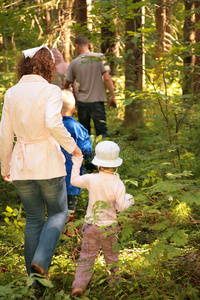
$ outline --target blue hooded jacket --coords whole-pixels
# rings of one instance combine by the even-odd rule
[[[77,145],[81,150],[84,156],[84,159],[88,159],[91,155],[92,151],[92,143],[87,129],[82,125],[74,118],[70,116],[63,116],[63,121],[64,125],[74,139]],[[67,176],[65,177],[67,189],[67,194],[70,195],[79,195],[81,192],[81,188],[76,187],[72,186],[70,182],[71,176],[72,164],[73,164],[71,159],[72,155],[70,154],[61,147],[61,149],[66,159],[65,165],[67,174]],[[83,168],[81,165],[80,173],[82,176],[83,172]]]

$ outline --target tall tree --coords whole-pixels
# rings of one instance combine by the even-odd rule
[[[73,43],[73,38],[79,33],[83,30],[87,28],[87,1],[85,0],[66,0],[63,6],[63,9],[61,15],[61,25],[61,42],[63,46],[64,54],[65,61],[68,63],[70,62],[75,53],[75,49]]]
[[[192,92],[193,88],[193,69],[195,57],[192,53],[192,43],[193,45],[195,40],[194,29],[194,13],[193,15],[194,4],[193,0],[185,0],[185,17],[183,30],[184,36],[184,44],[186,48],[186,52],[183,61],[184,66],[183,71],[183,75],[184,77],[182,89],[183,90],[183,94],[189,94]]]
[[[162,57],[164,49],[164,43],[163,45],[164,37],[164,32],[165,16],[164,9],[163,0],[158,0],[156,10],[156,26],[157,40],[158,40],[156,44],[155,54],[156,58],[155,56],[156,61],[160,61],[158,60]]]
[[[156,8],[156,24],[157,42],[155,48],[155,59],[157,63],[155,67],[156,74],[157,78],[159,77],[162,72],[162,69],[159,62],[160,62],[161,57],[162,59],[165,51],[166,52],[170,51],[172,35],[171,19],[172,17],[172,0],[158,0]]]
[[[137,12],[133,10],[131,19],[126,19],[125,30],[126,34],[125,47],[126,56],[125,69],[125,82],[126,98],[130,98],[132,93],[138,91],[142,91],[142,45],[141,34],[139,38],[135,38],[136,33],[138,33],[141,26],[141,8]],[[125,109],[124,125],[136,129],[137,126],[140,125],[143,120],[143,115],[142,102],[138,97],[137,100],[132,101],[132,103],[126,106]],[[139,1],[133,1],[133,4],[137,3]]]
[[[195,12],[196,10],[195,17],[195,38],[196,46],[195,65],[194,82],[194,93],[196,96],[199,92],[200,86],[200,53],[199,46],[198,46],[200,43],[200,3],[199,1],[195,1]]]
[[[85,0],[74,0],[73,10],[74,20],[75,21],[82,26],[87,26],[87,1]]]
[[[111,75],[115,74],[114,73],[115,65],[115,57],[118,56],[119,51],[118,50],[118,45],[116,41],[118,33],[117,32],[117,23],[118,21],[115,16],[115,8],[110,4],[104,8],[102,4],[102,6],[103,16],[101,20],[101,37],[102,41],[101,46],[101,52],[105,54],[106,55],[110,65],[111,71]]]

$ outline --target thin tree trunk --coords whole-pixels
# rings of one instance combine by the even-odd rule
[[[172,8],[173,0],[165,0],[165,8],[166,20],[165,25],[164,40],[165,46],[164,50],[166,51],[170,51],[171,45],[172,28],[171,24],[172,16]]]
[[[101,37],[103,41],[101,45],[101,50],[106,56],[109,62],[110,67],[111,71],[111,75],[114,75],[115,69],[115,58],[118,54],[119,50],[117,46],[119,45],[116,43],[117,33],[117,20],[115,19],[113,20],[109,18],[104,18],[102,22],[103,24],[103,26],[101,28]],[[112,9],[105,10],[107,14],[112,14]],[[113,28],[112,30],[109,28]]]
[[[126,34],[125,50],[126,54],[125,73],[125,89],[127,93],[127,98],[131,98],[131,93],[138,90],[142,90],[142,41],[132,42],[133,38],[132,32],[137,32],[140,27],[141,29],[141,16],[137,16],[134,20],[127,20],[125,28]],[[141,124],[143,120],[143,116],[142,103],[139,98],[138,100],[132,102],[131,104],[126,106],[125,109],[124,125],[132,128],[135,130],[137,126]]]
[[[74,47],[71,41],[71,37],[72,33],[70,28],[68,27],[72,25],[72,10],[74,3],[74,1],[68,0],[66,0],[63,4],[59,13],[60,33],[60,39],[62,42],[62,50],[65,62],[69,64],[75,52]]]
[[[155,48],[155,58],[157,63],[155,67],[156,77],[157,80],[161,74],[162,76],[162,67],[159,63],[160,59],[164,57],[163,56],[165,52],[169,52],[171,47],[172,29],[171,25],[172,11],[172,0],[158,0],[156,12],[156,20],[157,40],[157,44]]]
[[[200,85],[200,76],[199,72],[200,68],[200,56],[199,58],[200,53],[196,53],[199,54],[195,56],[195,62],[194,85],[194,93],[196,96],[199,91]],[[200,29],[198,25],[197,28],[195,30],[195,42],[199,44],[200,42]],[[200,13],[196,13],[195,16],[195,24],[200,24]],[[200,2],[198,1],[196,1],[195,4],[195,9],[199,9],[200,7]]]
[[[82,29],[84,25],[86,30],[87,26],[87,1],[85,0],[76,0],[74,1],[73,10],[73,14],[74,18],[73,18],[75,22],[81,25],[80,29]]]
[[[163,56],[164,48],[163,42],[164,40],[164,31],[165,17],[165,13],[163,5],[163,0],[158,0],[156,12],[156,24],[157,38],[157,42],[155,52],[156,57],[155,58],[157,62],[158,62],[161,57]],[[160,68],[156,68],[156,74],[158,73],[158,69]]]
[[[193,0],[189,1],[185,0],[185,10],[187,14],[186,14],[183,31],[184,31],[184,40],[185,46],[189,48],[194,41],[194,17],[192,13],[193,5]],[[193,79],[193,71],[194,61],[195,57],[191,54],[188,55],[183,58],[184,64],[184,70],[183,68],[184,75],[183,86],[182,88],[184,96],[186,94],[191,94],[193,89],[192,87]]]

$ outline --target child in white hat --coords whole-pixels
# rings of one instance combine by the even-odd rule
[[[82,156],[73,156],[72,159],[73,163],[71,179],[72,185],[82,188],[87,188],[89,192],[89,201],[85,218],[85,222],[82,229],[83,237],[82,247],[73,285],[72,296],[81,295],[86,288],[92,276],[95,260],[101,246],[106,262],[107,266],[118,262],[118,254],[114,249],[114,244],[117,243],[117,215],[116,211],[122,211],[126,209],[134,203],[134,200],[130,194],[126,194],[125,187],[115,170],[118,167],[122,164],[122,160],[119,156],[119,146],[112,141],[102,141],[95,147],[95,156],[92,162],[93,164],[98,166],[99,170],[99,173],[91,174],[87,174],[80,176],[80,168],[83,160]],[[108,281],[109,282],[113,283],[115,273],[119,270],[116,266],[110,269],[111,276]]]

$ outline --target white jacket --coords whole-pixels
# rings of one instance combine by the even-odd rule
[[[76,144],[74,140],[63,124],[60,112],[62,107],[61,92],[60,88],[55,85],[49,83],[42,77],[38,75],[24,75],[17,84],[6,91],[0,127],[0,146],[1,172],[2,176],[10,175],[11,180],[42,179],[46,179],[58,177],[66,175],[65,164],[65,158],[61,151],[59,144],[70,153],[74,151]],[[16,142],[13,150],[14,135],[16,138]]]

